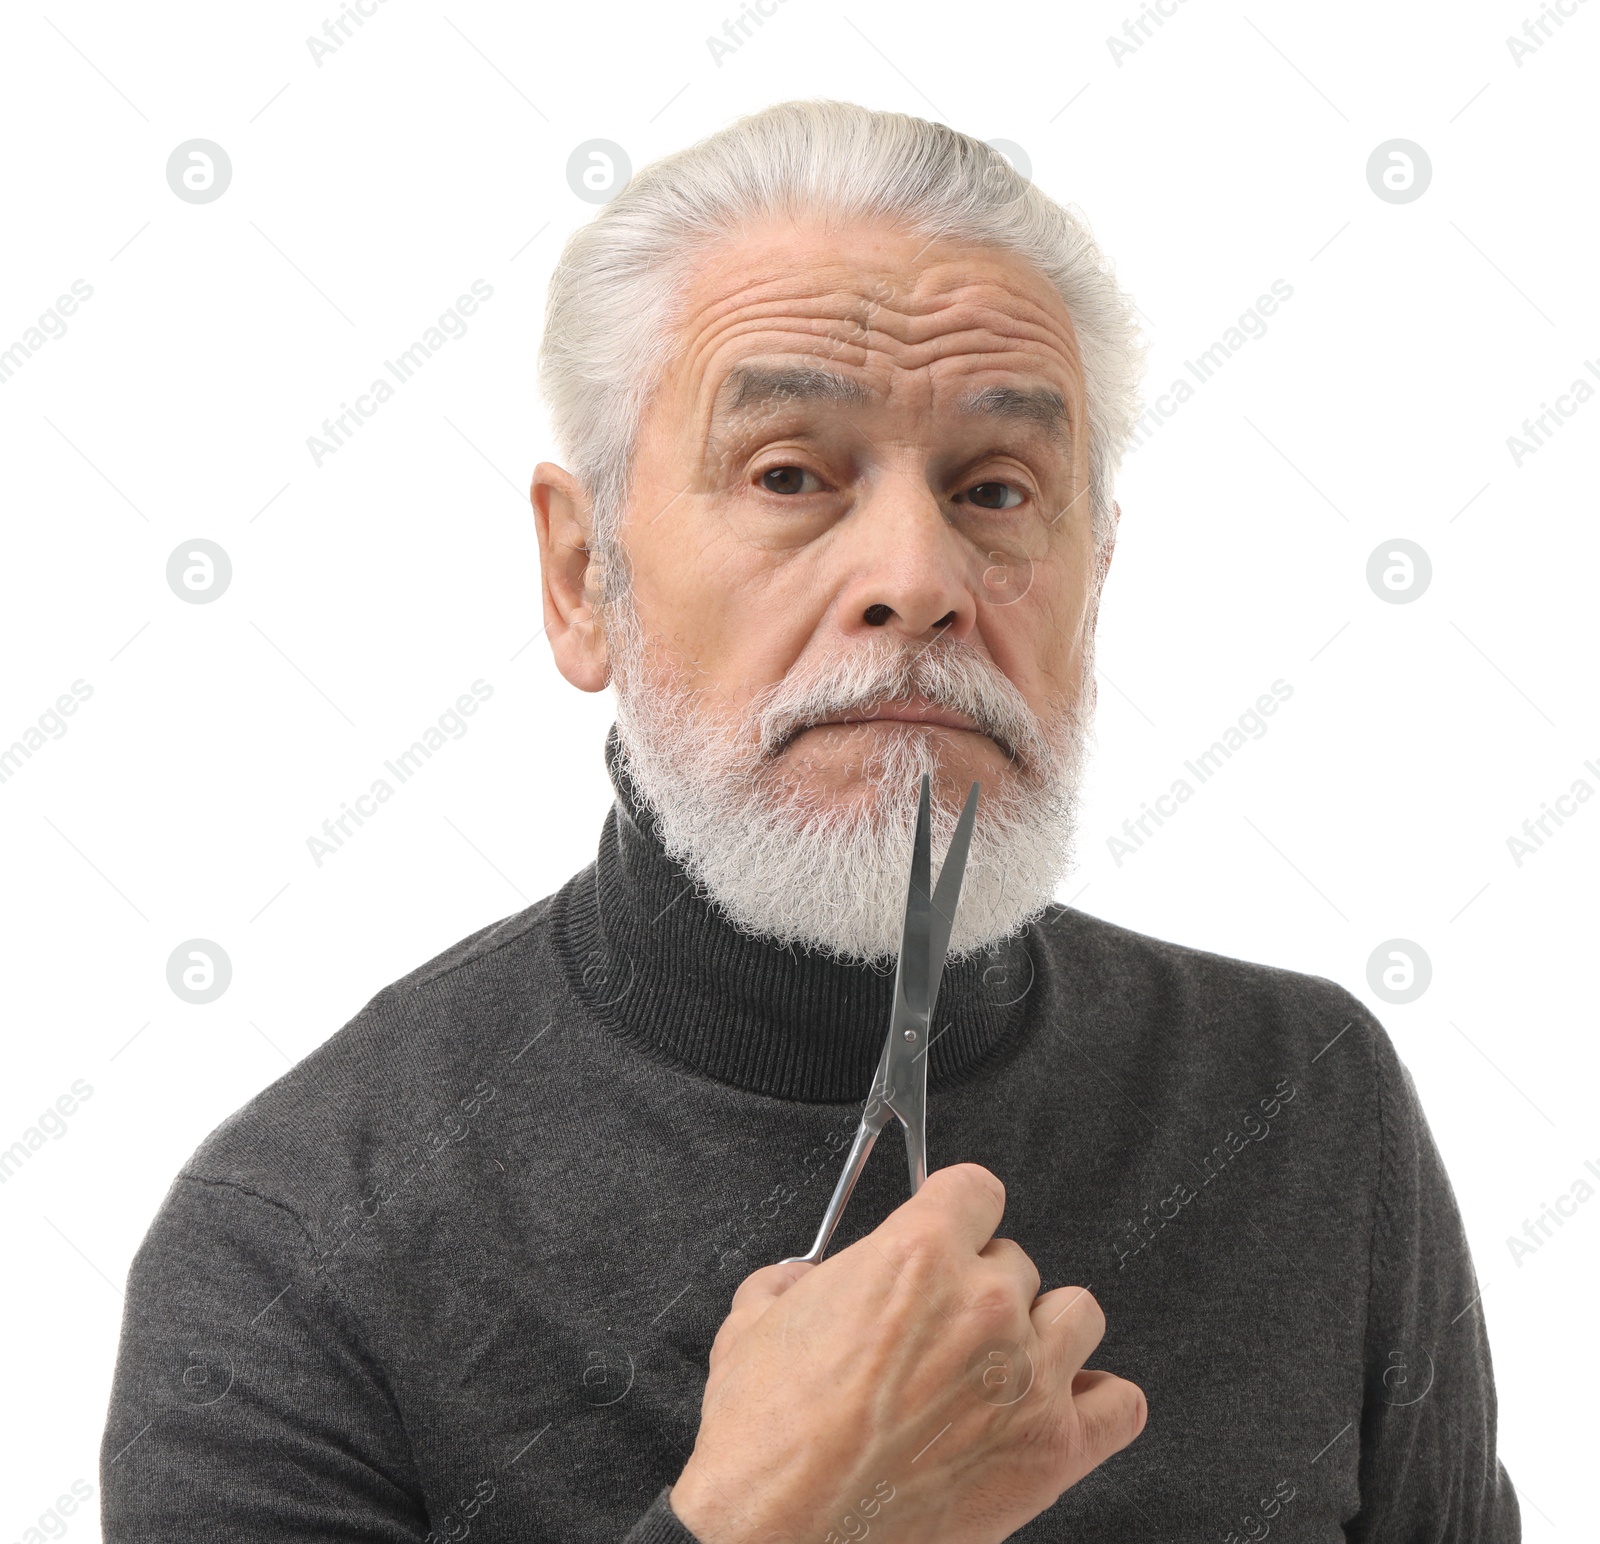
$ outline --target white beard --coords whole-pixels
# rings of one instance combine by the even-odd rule
[[[663,846],[738,929],[784,946],[800,946],[855,963],[892,958],[899,950],[920,777],[930,776],[935,879],[968,787],[941,787],[938,748],[944,731],[897,723],[872,732],[880,742],[862,764],[863,795],[834,800],[805,783],[802,747],[780,754],[792,734],[829,716],[914,695],[972,718],[1012,756],[1005,774],[984,780],[973,839],[950,943],[951,960],[977,953],[1018,932],[1049,905],[1072,857],[1086,736],[1095,698],[1091,647],[1079,698],[1043,724],[1016,688],[975,645],[955,639],[914,647],[879,634],[830,659],[803,659],[738,715],[717,714],[713,695],[688,684],[644,640],[628,597],[614,600],[608,628],[623,768],[654,817]]]

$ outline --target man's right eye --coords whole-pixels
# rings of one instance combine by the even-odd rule
[[[813,483],[818,482],[813,474],[798,466],[781,466],[765,471],[761,477],[761,485],[769,491],[786,495],[818,491],[818,486],[808,488],[804,485],[807,478],[811,478]]]

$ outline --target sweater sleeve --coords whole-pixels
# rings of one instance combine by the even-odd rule
[[[626,1536],[622,1544],[698,1544],[697,1538],[681,1521],[671,1507],[669,1498],[671,1486],[667,1486],[659,1492],[649,1508]]]
[[[1483,1306],[1455,1197],[1426,1121],[1413,1081],[1382,1027],[1357,1005],[1372,1031],[1380,1128],[1379,1181],[1371,1249],[1359,1479],[1362,1508],[1347,1530],[1349,1540],[1405,1544],[1511,1544],[1522,1537],[1516,1493],[1496,1453],[1497,1404]]]
[[[176,1538],[227,1539],[230,1544],[423,1544],[459,1533],[429,1533],[428,1509],[401,1417],[340,1290],[317,1266],[317,1253],[301,1223],[280,1204],[233,1185],[182,1176],[173,1186],[132,1264],[101,1460],[102,1522],[105,1544],[168,1544]],[[619,1544],[698,1544],[670,1507],[666,1487]]]
[[[319,1270],[310,1238],[287,1209],[237,1186],[181,1177],[174,1184],[132,1263],[101,1463],[103,1527],[106,1544],[164,1544],[179,1538],[227,1538],[234,1544],[292,1544],[360,1539],[389,1544],[420,1544],[429,1529],[398,1414],[335,1285]]]

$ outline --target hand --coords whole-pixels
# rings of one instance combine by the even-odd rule
[[[1136,1385],[1082,1365],[1103,1337],[1106,1322],[1096,1301],[1085,1290],[1066,1286],[1038,1296],[1040,1273],[1016,1242],[993,1236],[1004,1212],[1004,1186],[989,1170],[967,1162],[939,1170],[875,1231],[819,1265],[774,1265],[755,1271],[740,1284],[713,1345],[696,1446],[670,1497],[674,1512],[703,1544],[843,1544],[873,1534],[884,1544],[998,1544],[1143,1430],[1148,1408]]]

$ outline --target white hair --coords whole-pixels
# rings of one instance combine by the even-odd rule
[[[1119,286],[1080,212],[1051,200],[986,143],[937,122],[828,99],[777,103],[640,170],[600,213],[570,236],[550,281],[538,374],[563,458],[590,495],[607,599],[625,579],[626,560],[617,540],[640,423],[653,390],[671,361],[679,305],[703,248],[753,223],[819,213],[891,221],[915,235],[1002,248],[1032,263],[1060,293],[1075,328],[1085,380],[1091,522],[1097,552],[1109,550],[1113,478],[1139,415],[1138,391],[1145,351],[1132,301]]]

